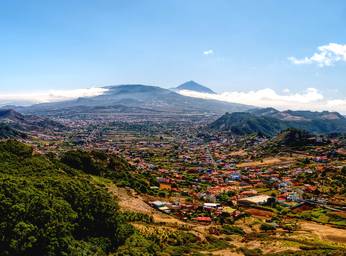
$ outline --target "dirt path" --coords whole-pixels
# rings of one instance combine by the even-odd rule
[[[171,228],[176,229],[180,227],[188,228],[190,232],[197,236],[203,241],[208,233],[209,226],[204,225],[200,225],[196,223],[187,223],[167,214],[162,213],[145,203],[144,198],[131,189],[129,189],[118,187],[113,184],[109,184],[108,189],[113,195],[117,197],[118,202],[121,211],[125,211],[140,212],[148,215],[153,217],[154,223],[162,223],[162,228]]]
[[[112,194],[118,198],[118,203],[120,207],[121,210],[131,211],[135,212],[139,212],[147,214],[153,214],[154,209],[153,209],[143,201],[143,200],[139,195],[135,195],[133,191],[118,187],[113,184],[108,185],[108,189]]]
[[[109,184],[108,189],[112,194],[118,198],[118,203],[120,207],[120,210],[125,211],[139,212],[153,216],[154,222],[177,223],[175,224],[185,225],[187,224],[169,215],[160,212],[154,209],[146,203],[141,195],[139,195],[131,189],[129,189],[118,187],[113,184]]]
[[[244,255],[244,254],[231,251],[230,249],[225,249],[216,251],[211,252],[207,252],[210,253],[211,255],[218,256],[240,256]]]
[[[302,222],[300,223],[301,227],[301,230],[311,232],[315,234],[322,240],[326,240],[339,243],[343,243],[346,244],[346,230],[342,229],[334,228],[330,226],[311,222]]]
[[[277,158],[279,157],[276,157],[272,158],[266,158],[262,160],[264,161],[256,161],[246,162],[238,164],[237,165],[238,168],[245,167],[250,167],[265,166],[272,165],[289,163],[295,160],[294,158],[288,157],[283,157]]]

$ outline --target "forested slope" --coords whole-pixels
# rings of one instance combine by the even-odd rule
[[[46,156],[34,155],[30,147],[15,141],[0,142],[0,255],[105,255],[111,251],[116,251],[117,247],[125,242],[126,238],[130,237],[134,231],[131,225],[125,223],[124,217],[119,214],[117,204],[104,188],[94,183],[90,177],[82,172],[69,166],[54,158],[50,159]]]

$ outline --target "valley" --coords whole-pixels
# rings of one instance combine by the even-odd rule
[[[96,1],[74,0],[44,1],[6,0],[0,3],[0,256],[346,256],[346,0],[274,1],[242,0],[167,0],[108,0]]]
[[[283,114],[287,120],[287,113],[270,109],[270,120],[280,120],[275,122],[252,121],[254,111],[228,113],[223,116],[212,111],[204,114],[187,111],[173,113],[164,109],[158,110],[119,106],[95,107],[77,106],[79,111],[57,107],[54,102],[54,112],[50,105],[36,113],[26,113],[37,107],[33,106],[19,113],[15,110],[3,110],[2,123],[15,131],[3,137],[1,144],[11,143],[15,140],[25,144],[33,150],[33,157],[39,156],[52,163],[77,179],[82,178],[102,189],[119,207],[119,212],[126,224],[131,226],[132,234],[115,244],[109,240],[110,246],[103,245],[102,255],[309,255],[343,255],[346,248],[346,166],[345,141],[343,133],[329,132],[317,133],[314,124],[320,122],[331,122],[323,127],[342,127],[343,116],[325,112],[290,112],[290,123],[281,120]],[[79,242],[87,242],[91,252],[100,245],[101,238],[84,238],[73,236]],[[11,174],[4,164],[1,168],[2,180]],[[257,109],[257,116],[268,114],[268,109]],[[27,175],[19,171],[16,175],[20,177]],[[39,175],[33,167],[33,175]],[[299,129],[303,125],[307,130]]]

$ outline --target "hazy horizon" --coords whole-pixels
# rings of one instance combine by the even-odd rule
[[[339,0],[327,1],[291,1],[283,3],[271,0],[263,1],[184,1],[180,0],[160,1],[156,0],[138,1],[69,1],[49,2],[41,0],[29,1],[13,0],[0,3],[0,31],[2,35],[0,42],[0,53],[3,60],[0,64],[0,105],[45,102],[97,95],[101,91],[95,88],[111,85],[140,83],[170,88],[189,80],[194,80],[216,91],[218,95],[199,95],[188,93],[184,95],[262,106],[281,108],[301,108],[315,110],[332,110],[346,113],[346,26],[346,2]]]

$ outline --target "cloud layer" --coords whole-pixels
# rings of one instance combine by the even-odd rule
[[[269,88],[246,92],[240,91],[225,92],[218,94],[210,94],[184,90],[180,91],[179,93],[186,96],[208,99],[220,100],[221,101],[244,104],[262,107],[273,107],[281,110],[285,110],[289,109],[294,110],[307,110],[324,111],[322,110],[337,111],[346,114],[346,99],[336,99],[330,100],[325,98],[323,94],[314,88],[309,88],[299,93],[291,93],[287,90],[281,94]]]
[[[0,105],[11,104],[21,104],[28,105],[37,103],[41,103],[54,102],[75,99],[81,97],[88,97],[97,96],[102,94],[108,90],[104,88],[88,88],[90,89],[85,89],[63,90],[53,90],[45,92],[18,93],[0,93]]]
[[[214,53],[213,49],[211,49],[203,51],[203,54],[206,55],[210,55],[214,54]]]
[[[294,57],[289,57],[288,59],[294,64],[300,65],[301,64],[312,64],[314,63],[322,67],[326,66],[330,66],[337,62],[343,61],[346,62],[346,44],[342,45],[343,44],[330,43],[327,45],[325,45],[318,47],[318,52],[314,53],[311,57],[306,57],[301,59]]]
[[[333,111],[337,111],[346,115],[346,99],[326,99],[324,95],[321,92],[314,88],[310,88],[298,93],[292,93],[287,89],[283,90],[283,92],[279,93],[274,90],[269,88],[264,89],[248,91],[233,91],[216,94],[201,93],[192,91],[184,90],[179,91],[180,94],[187,96],[206,99],[211,99],[234,103],[238,103],[262,107],[273,107],[282,110],[290,109],[295,110],[312,110],[321,111],[326,110]],[[97,96],[104,93],[109,89],[103,88],[90,88],[88,89],[62,90],[54,90],[46,92],[18,93],[0,93],[0,105],[12,104],[25,105],[29,105],[39,103],[54,102],[75,99],[81,97],[88,97]]]

